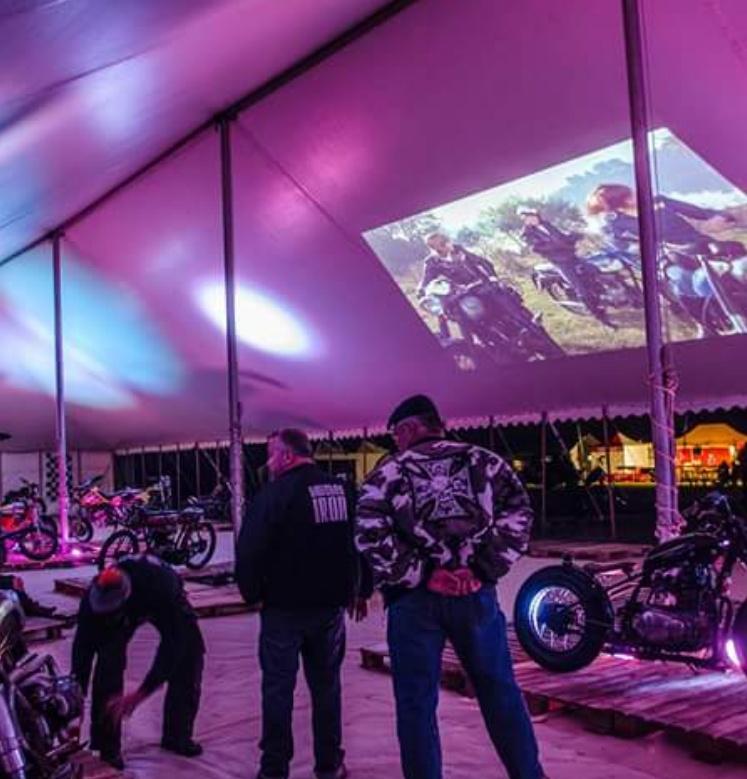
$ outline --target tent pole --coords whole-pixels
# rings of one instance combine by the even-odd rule
[[[608,495],[608,506],[612,541],[617,539],[616,514],[614,487],[612,479],[610,443],[609,436],[609,426],[608,409],[605,404],[602,409],[603,436],[605,451],[605,457],[606,483]]]
[[[195,457],[195,478],[196,482],[195,489],[195,496],[200,498],[201,492],[201,472],[200,455],[199,442],[196,442],[194,451]]]
[[[180,446],[177,442],[175,453],[176,488],[176,501],[177,499],[176,507],[177,509],[181,508],[181,467]]]
[[[231,517],[235,535],[237,539],[241,528],[244,500],[244,481],[242,455],[242,428],[238,373],[238,352],[236,330],[234,238],[232,171],[230,127],[231,118],[224,116],[219,121],[220,142],[223,246],[226,304],[226,329],[229,419],[229,451],[231,498]]]
[[[368,431],[367,427],[363,427],[363,478],[361,481],[367,477],[368,471],[367,443],[368,439]]]
[[[548,420],[547,412],[542,412],[541,429],[541,500],[540,531],[541,535],[544,535],[547,517],[547,418]]]
[[[649,125],[644,62],[641,0],[622,0],[630,109],[644,298],[653,442],[656,483],[656,536],[661,543],[678,533],[675,496],[676,484],[671,454],[673,450],[673,432],[670,428],[667,411],[667,383],[671,377],[665,367],[657,256],[657,236],[649,150]]]
[[[328,457],[328,471],[329,475],[333,475],[333,454],[332,450],[334,443],[334,433],[330,430],[328,433],[329,446]]]
[[[494,416],[491,415],[489,418],[488,437],[488,443],[489,449],[494,453],[496,448],[495,435],[495,421]]]
[[[62,296],[61,233],[57,232],[52,237],[53,260],[54,309],[55,345],[56,418],[56,438],[57,460],[59,524],[63,549],[69,543],[69,532],[68,511],[69,499],[67,485],[67,433],[65,411],[63,334],[62,329]]]

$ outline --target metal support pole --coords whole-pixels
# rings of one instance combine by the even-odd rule
[[[148,483],[146,465],[146,458],[145,447],[143,446],[140,451],[141,472],[142,480],[142,487],[146,487]]]
[[[617,540],[616,514],[616,510],[614,488],[612,477],[609,432],[609,426],[608,409],[604,405],[602,411],[603,434],[605,453],[605,457],[606,483],[608,495],[608,507],[612,540]]]
[[[361,482],[367,477],[368,471],[368,454],[367,450],[368,438],[368,430],[365,426],[363,429],[363,472]]]
[[[181,509],[181,456],[180,445],[176,443],[175,458],[176,486],[176,507]]]
[[[540,526],[540,533],[544,535],[547,517],[547,420],[548,422],[547,412],[542,412],[541,431],[541,503]]]
[[[495,452],[495,423],[494,416],[489,416],[488,439],[488,446],[491,451]]]
[[[676,481],[671,454],[673,450],[673,433],[669,425],[665,384],[666,376],[660,305],[656,224],[649,152],[649,129],[643,45],[641,10],[641,0],[622,0],[629,96],[631,119],[644,298],[650,393],[656,486],[657,537],[661,542],[677,534],[678,524],[675,495]]]
[[[224,116],[219,122],[220,142],[223,245],[226,304],[226,331],[229,417],[229,443],[231,502],[231,516],[235,534],[238,539],[242,522],[244,499],[244,482],[243,467],[241,406],[239,390],[238,355],[236,328],[233,199],[230,127],[230,119]]]
[[[200,453],[199,444],[200,443],[196,442],[194,451],[195,457],[195,496],[198,497],[201,495],[201,476]]]
[[[328,464],[327,462],[329,476],[333,474],[333,454],[334,436],[333,431],[329,431],[328,434],[329,449],[328,450]]]
[[[158,460],[157,458],[158,476],[159,480],[161,480],[163,476],[163,452],[162,445],[159,445],[158,448]]]
[[[57,461],[59,525],[63,547],[69,542],[69,531],[68,512],[69,500],[67,482],[67,436],[65,412],[64,375],[64,358],[62,320],[62,279],[61,256],[61,234],[57,232],[52,236],[53,260],[55,348],[56,424],[56,447]]]

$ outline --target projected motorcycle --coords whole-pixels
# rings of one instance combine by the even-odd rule
[[[640,309],[643,304],[643,297],[640,283],[632,262],[618,252],[604,252],[588,256],[578,258],[574,269],[584,281],[584,292],[580,291],[577,286],[558,266],[548,262],[535,266],[532,276],[532,281],[537,289],[546,293],[562,307],[573,314],[585,316],[596,316],[595,311],[616,311],[622,309]]]
[[[99,568],[104,568],[123,556],[135,554],[144,551],[157,556],[173,565],[185,565],[191,569],[199,569],[207,565],[215,552],[217,537],[213,524],[205,519],[204,513],[199,506],[191,505],[181,511],[154,511],[141,509],[125,528],[117,530],[108,537],[101,548],[98,560]]]
[[[730,663],[747,672],[747,602],[737,608],[729,596],[729,581],[736,564],[747,564],[747,523],[733,512],[726,496],[714,492],[688,510],[688,533],[655,547],[640,564],[617,564],[577,566],[570,561],[541,569],[528,578],[517,595],[514,617],[515,632],[523,648],[538,664],[554,672],[576,671],[592,662],[603,649],[641,659],[675,661],[706,668],[724,668]]]
[[[709,336],[736,333],[747,333],[747,251],[740,241],[712,241],[707,244],[707,250],[695,251],[687,247],[664,244],[662,255],[663,294],[669,301],[675,312],[695,321],[701,328],[704,334]]]
[[[481,281],[459,287],[444,277],[437,277],[425,287],[425,295],[419,304],[433,316],[444,316],[458,325],[464,341],[462,348],[472,351],[477,344],[490,351],[492,357],[499,359],[502,355],[514,360],[533,360],[564,356],[564,351],[543,328],[539,317],[533,317],[517,295],[490,281]]]
[[[70,760],[81,748],[76,720],[83,714],[83,696],[80,687],[74,677],[61,675],[54,659],[50,655],[29,653],[22,639],[22,631],[24,616],[12,592],[0,591],[0,745],[0,776],[9,779],[72,779],[81,773]]]

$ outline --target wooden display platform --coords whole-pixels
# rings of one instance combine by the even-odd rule
[[[87,750],[84,750],[73,757],[73,763],[82,769],[80,775],[81,779],[121,779],[125,774],[104,762]]]
[[[22,632],[23,637],[27,644],[50,641],[56,640],[62,638],[62,633],[66,628],[70,628],[75,622],[75,615],[56,618],[34,617],[27,617]]]
[[[711,761],[729,759],[747,763],[747,678],[740,672],[695,672],[683,665],[622,659],[604,655],[586,669],[571,674],[555,674],[544,670],[527,658],[513,638],[510,642],[517,681],[524,695],[531,713],[537,715],[553,711],[563,711],[581,716],[588,728],[596,732],[624,737],[637,737],[656,731],[663,731],[687,747],[696,758]],[[443,656],[441,682],[443,687],[474,698],[474,689],[453,652],[448,646]],[[385,644],[360,649],[362,668],[389,673],[390,665],[388,650]]]
[[[628,544],[607,542],[567,541],[538,540],[530,542],[528,555],[532,557],[555,558],[562,558],[569,554],[574,560],[600,562],[608,562],[640,559],[650,550],[650,546],[638,544]]]
[[[235,583],[216,586],[196,581],[191,577],[195,575],[211,576],[207,568],[199,572],[190,572],[185,578],[185,590],[190,603],[199,617],[204,618],[227,616],[247,612],[251,610],[244,602]],[[55,591],[64,594],[78,598],[83,597],[92,579],[86,577],[55,579]]]
[[[63,553],[59,552],[47,561],[33,561],[20,554],[14,552],[8,555],[8,560],[0,569],[4,573],[14,573],[26,571],[34,571],[52,569],[68,569],[95,564],[98,558],[100,547],[94,544],[85,544],[76,542],[75,546],[79,553],[73,556],[68,552]]]

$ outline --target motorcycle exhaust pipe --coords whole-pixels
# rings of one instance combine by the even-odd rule
[[[1,694],[0,699],[0,771],[10,779],[27,779],[26,764],[23,748],[23,740],[16,723],[15,718],[8,704],[6,694]]]

